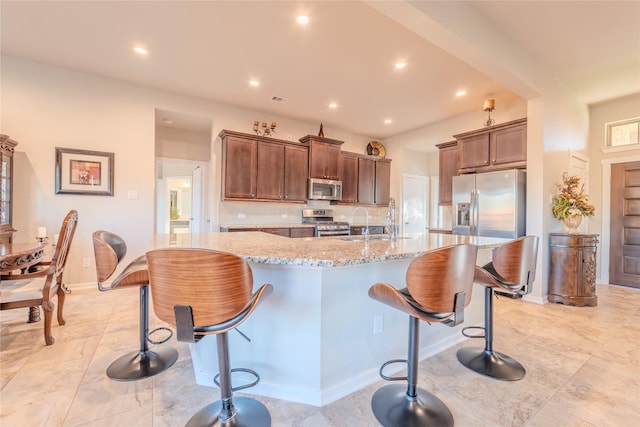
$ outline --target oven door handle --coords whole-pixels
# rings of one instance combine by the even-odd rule
[[[328,230],[324,231],[316,231],[316,237],[322,237],[341,236],[346,236],[350,235],[349,230]]]

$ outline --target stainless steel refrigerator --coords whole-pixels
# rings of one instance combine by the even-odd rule
[[[507,238],[517,238],[525,235],[526,205],[526,171],[519,169],[506,170],[457,176],[453,178],[452,186],[453,220],[452,234]]]

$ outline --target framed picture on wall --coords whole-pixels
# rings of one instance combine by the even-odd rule
[[[114,153],[62,148],[56,147],[55,184],[55,194],[73,194],[90,195],[113,196],[114,168]]]

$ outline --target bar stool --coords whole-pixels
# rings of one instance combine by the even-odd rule
[[[241,368],[230,369],[229,353],[227,332],[246,320],[261,300],[272,292],[271,284],[263,284],[252,296],[253,280],[252,272],[248,263],[236,255],[205,249],[185,249],[174,248],[153,250],[147,253],[147,257],[154,310],[159,318],[176,327],[178,341],[197,342],[206,334],[216,334],[219,373],[213,380],[220,387],[221,399],[206,406],[190,418],[186,426],[209,426],[213,425],[267,427],[271,425],[271,417],[266,407],[257,400],[246,397],[232,398],[233,391],[250,387],[260,382],[258,374],[251,369]],[[249,373],[257,379],[253,383],[233,388],[231,382],[231,373],[238,371]]]
[[[513,381],[522,379],[525,375],[526,371],[522,364],[509,356],[493,350],[493,301],[494,291],[497,287],[502,292],[510,293],[519,298],[529,293],[535,276],[538,241],[538,236],[526,236],[517,239],[493,249],[491,262],[482,267],[478,267],[474,278],[475,282],[485,286],[485,306],[484,327],[472,326],[463,329],[462,333],[468,338],[485,338],[485,348],[473,347],[460,348],[457,353],[458,360],[466,367],[478,373],[500,380]],[[484,332],[480,335],[473,335],[467,332],[474,329],[479,329]]]
[[[140,291],[139,306],[139,349],[134,352],[125,354],[114,361],[107,369],[107,375],[113,380],[130,381],[145,378],[158,374],[173,365],[177,359],[178,353],[174,348],[158,348],[153,351],[149,350],[148,343],[161,344],[170,339],[173,334],[170,329],[163,327],[157,328],[149,333],[149,279],[145,257],[141,256],[133,260],[112,282],[110,286],[105,286],[105,281],[112,277],[120,261],[125,257],[127,249],[125,242],[119,235],[102,230],[92,233],[99,291],[106,291],[133,286],[138,286]],[[151,340],[150,335],[160,331],[168,331],[168,335],[165,339],[158,341]]]
[[[369,297],[409,314],[409,339],[407,360],[391,360],[383,364],[380,369],[380,374],[383,379],[390,381],[406,380],[408,384],[406,388],[402,385],[388,385],[381,388],[374,393],[371,404],[374,415],[384,427],[453,426],[454,422],[452,413],[444,403],[434,395],[417,387],[418,356],[419,350],[419,320],[429,323],[437,322],[452,327],[464,322],[464,309],[471,301],[474,271],[477,253],[477,247],[473,245],[457,245],[429,251],[415,258],[409,266],[406,275],[406,288],[399,290],[386,283],[377,283],[369,289]],[[384,367],[394,363],[407,363],[407,377],[390,377],[383,374]]]

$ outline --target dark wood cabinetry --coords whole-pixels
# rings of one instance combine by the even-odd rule
[[[220,134],[223,144],[223,199],[228,200],[261,200],[295,202],[305,203],[306,199],[306,185],[308,174],[308,147],[299,144],[275,139],[267,139],[255,135],[238,133],[224,130]]]
[[[309,148],[309,177],[313,178],[328,179],[332,179],[336,180],[340,179],[340,158],[342,141],[335,140],[327,138],[308,135],[298,140],[304,144],[308,144]]]
[[[452,178],[458,175],[458,154],[457,141],[452,141],[436,145],[439,150],[439,205],[452,205]]]
[[[342,182],[342,203],[348,203],[355,204],[358,200],[358,154],[347,152],[341,152],[340,179]]]
[[[12,235],[16,230],[12,227],[13,199],[13,158],[15,149],[17,142],[13,140],[6,135],[0,135],[0,243],[11,243]]]
[[[259,231],[286,237],[297,238],[310,237],[314,237],[315,231],[315,227],[261,227],[233,226],[219,228],[221,232],[242,232]]]
[[[390,168],[391,160],[348,152],[341,152],[341,171],[340,178],[343,188],[342,200],[337,203],[346,204],[379,205],[384,205],[388,204],[390,196]]]
[[[386,205],[389,203],[390,195],[390,160],[384,159],[379,159],[375,161],[375,194],[374,203],[377,205]]]
[[[526,167],[526,157],[527,137],[526,133],[527,119],[523,118],[505,123],[456,135],[458,155],[458,173],[478,172],[502,169]]]
[[[597,300],[595,283],[596,279],[596,269],[597,235],[551,233],[549,239],[550,251],[549,294],[548,298],[550,302],[579,306],[597,306]]]

